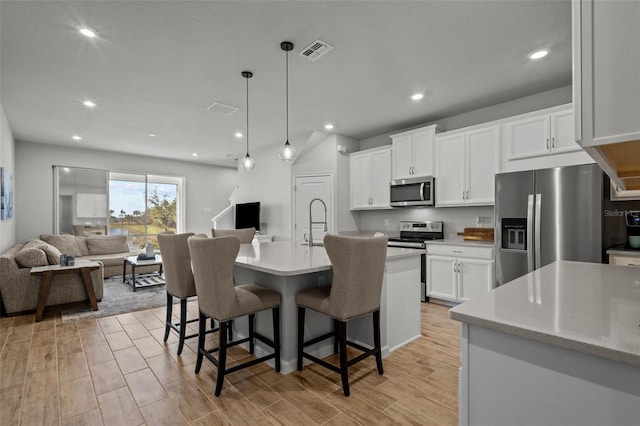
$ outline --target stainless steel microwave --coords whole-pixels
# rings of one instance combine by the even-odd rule
[[[395,207],[426,206],[434,206],[434,177],[420,177],[398,180],[394,180],[390,182],[390,206]]]

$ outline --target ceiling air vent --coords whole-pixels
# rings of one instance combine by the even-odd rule
[[[300,52],[299,55],[308,59],[312,61],[316,61],[316,60],[330,51],[333,47],[326,43],[320,40],[316,40]]]
[[[219,114],[229,116],[237,111],[238,111],[239,108],[234,106],[229,105],[220,103],[216,102],[214,103],[206,109],[209,111],[214,112]]]

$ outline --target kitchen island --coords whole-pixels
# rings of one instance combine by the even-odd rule
[[[462,322],[460,352],[462,365],[459,374],[459,425],[640,425],[640,268],[578,262],[558,261],[508,283],[483,296],[455,307],[450,312],[451,318]]]
[[[281,313],[281,369],[284,374],[295,370],[297,359],[297,308],[294,295],[300,290],[330,284],[332,279],[331,264],[324,248],[319,246],[310,247],[286,241],[282,242],[242,244],[236,260],[234,275],[237,284],[255,283],[279,292],[282,296]],[[381,339],[383,356],[421,336],[420,289],[420,256],[425,250],[388,247],[388,251],[381,297]],[[372,321],[370,315],[349,321],[348,333],[351,340],[368,345],[373,345]],[[309,309],[305,326],[305,337],[318,336],[332,330],[332,320]],[[263,312],[256,315],[256,329],[267,336],[272,337],[271,312]],[[330,339],[308,347],[307,351],[321,358],[333,354],[333,343]],[[234,336],[240,338],[248,335],[248,324],[246,320],[234,321]],[[256,341],[256,354],[261,355],[263,350],[272,351]]]

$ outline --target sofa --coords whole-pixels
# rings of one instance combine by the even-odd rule
[[[139,254],[141,250],[129,250],[126,236],[94,236],[86,237],[80,236],[44,234],[38,239],[15,245],[0,255],[0,294],[6,314],[12,314],[36,309],[41,280],[41,275],[31,275],[30,271],[31,267],[59,263],[61,254],[74,255],[76,262],[101,261],[102,268],[90,272],[97,300],[102,300],[104,277],[122,275],[124,258]],[[45,306],[55,305],[82,301],[86,300],[86,294],[79,274],[56,274]],[[138,267],[136,272],[145,273],[158,269],[154,266]]]

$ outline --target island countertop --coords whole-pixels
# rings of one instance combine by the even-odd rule
[[[331,263],[323,246],[315,246],[311,247],[290,241],[264,243],[242,244],[236,260],[236,265],[276,275],[285,276],[297,275],[322,271],[330,269]],[[387,259],[392,259],[404,257],[417,256],[424,254],[426,250],[418,249],[387,247]]]
[[[450,317],[455,320],[540,342],[570,349],[634,366],[640,367],[640,268],[580,262],[558,261],[519,278],[473,300],[464,303],[450,310]]]

